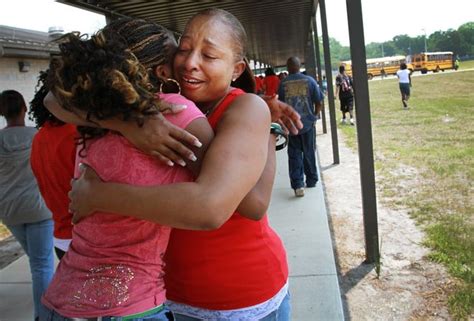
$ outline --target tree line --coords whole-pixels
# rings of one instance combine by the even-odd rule
[[[466,59],[474,57],[474,22],[469,22],[462,25],[457,29],[449,29],[445,31],[436,31],[428,36],[422,35],[414,37],[406,35],[396,35],[392,40],[383,42],[373,42],[366,45],[366,54],[367,58],[376,58],[385,56],[404,55],[412,55],[425,51],[425,39],[427,52],[440,51],[453,51],[455,55]],[[344,46],[334,38],[329,38],[330,42],[331,58],[333,65],[337,68],[341,61],[350,60],[350,50],[348,46]],[[322,41],[320,39],[320,48],[322,53]]]

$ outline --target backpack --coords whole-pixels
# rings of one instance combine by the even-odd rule
[[[353,95],[352,82],[350,78],[348,76],[344,75],[340,75],[340,79],[341,81],[340,85],[341,91],[341,95],[344,97],[349,97]]]
[[[342,76],[341,89],[344,92],[352,92],[352,88],[350,78],[346,76]]]

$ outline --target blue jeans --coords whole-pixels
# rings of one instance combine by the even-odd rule
[[[8,228],[20,244],[27,255],[29,260],[30,269],[32,277],[32,283],[34,307],[34,317],[36,318],[39,314],[41,297],[47,288],[54,274],[53,236],[53,221],[49,219],[38,222],[15,225],[7,225]]]
[[[135,318],[118,317],[102,317],[102,321],[123,321],[124,318],[128,321],[171,321],[175,320],[172,314],[169,309],[165,306],[162,310],[159,311],[146,316],[140,317]],[[39,320],[40,321],[67,321],[71,319],[61,315],[55,311],[49,309],[43,305]]]
[[[318,180],[318,175],[316,165],[315,151],[316,147],[315,142],[315,129],[313,126],[308,131],[298,135],[290,135],[288,143],[288,156],[289,172],[291,187],[293,189],[301,188],[305,186],[305,175],[306,177],[306,185],[313,188]]]
[[[258,321],[291,321],[291,316],[290,318],[291,313],[290,294],[288,293],[283,300],[278,309],[274,311],[265,317]],[[175,313],[175,320],[178,321],[203,321],[203,320],[196,318],[183,315]]]

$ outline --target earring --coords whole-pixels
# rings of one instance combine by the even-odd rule
[[[181,90],[179,83],[176,80],[169,78],[160,83],[159,90],[160,93],[175,93],[180,94]]]

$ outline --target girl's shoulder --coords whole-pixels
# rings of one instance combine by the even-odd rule
[[[160,94],[160,97],[162,100],[172,104],[179,105],[185,105],[186,107],[185,109],[177,113],[169,114],[164,114],[168,121],[181,128],[186,128],[189,124],[189,123],[198,118],[204,118],[205,116],[195,104],[195,103],[190,100],[179,94]]]

